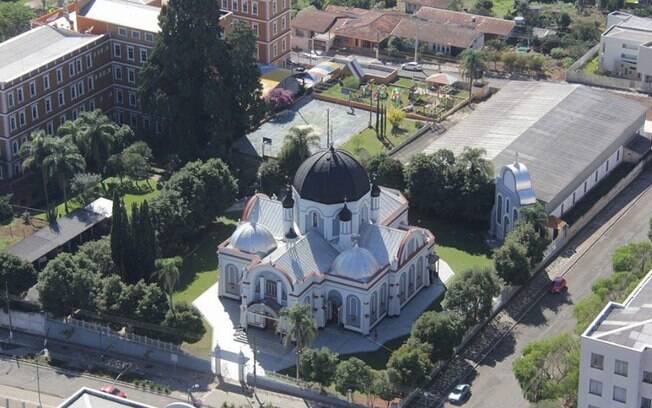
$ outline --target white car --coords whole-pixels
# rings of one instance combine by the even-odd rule
[[[460,405],[467,401],[470,396],[470,384],[458,384],[448,396],[448,401],[456,405]]]
[[[416,62],[409,62],[401,65],[401,69],[408,71],[419,71],[417,72],[423,71],[423,69],[422,65],[421,65]]]

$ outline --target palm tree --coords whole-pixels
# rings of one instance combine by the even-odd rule
[[[469,98],[471,98],[472,85],[474,80],[481,77],[483,71],[486,67],[486,58],[483,52],[475,49],[467,49],[460,54],[461,60],[460,67],[462,76],[469,78]]]
[[[180,270],[182,263],[182,258],[177,256],[177,257],[156,260],[156,274],[160,284],[168,297],[169,306],[171,311],[174,313],[174,308],[172,295],[182,272]]]
[[[31,135],[31,139],[21,146],[20,153],[23,169],[27,171],[33,171],[40,174],[44,196],[46,203],[46,208],[49,213],[50,205],[47,185],[49,180],[47,168],[44,165],[44,160],[50,153],[55,139],[47,134],[42,130],[36,130]]]
[[[292,127],[289,131],[284,140],[284,144],[278,157],[280,163],[288,175],[294,175],[301,163],[311,155],[311,150],[319,146],[319,136],[313,133],[312,127],[307,126],[305,127]]]
[[[76,146],[70,138],[54,138],[49,154],[43,160],[43,166],[49,178],[55,178],[62,190],[63,194],[65,212],[68,213],[67,183],[76,174],[84,171],[86,166],[86,162]]]
[[[317,334],[315,323],[312,316],[312,309],[309,305],[301,304],[296,304],[289,308],[286,308],[281,311],[281,316],[285,318],[287,323],[287,332],[283,340],[285,346],[288,346],[294,338],[296,345],[296,378],[299,379],[300,365],[300,355],[303,349],[311,344]]]
[[[116,136],[120,131],[121,127],[112,121],[98,109],[94,111],[82,113],[75,122],[74,126],[78,127],[81,137],[79,144],[81,151],[89,164],[90,170],[98,173],[102,173],[107,160],[111,155],[118,141]]]

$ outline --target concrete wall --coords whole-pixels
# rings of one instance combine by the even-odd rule
[[[29,313],[17,311],[11,311],[11,328],[32,334],[41,335],[46,335],[46,320],[44,315],[39,313]],[[0,326],[5,327],[10,327],[10,318],[9,314],[2,311],[0,311]]]

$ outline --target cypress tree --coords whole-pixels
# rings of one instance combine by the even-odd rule
[[[121,248],[120,253],[120,264],[119,268],[123,281],[128,282],[129,277],[128,273],[130,250],[132,246],[131,235],[129,231],[129,218],[123,201],[121,199],[119,212],[120,212],[119,236],[122,241],[120,245]]]
[[[146,280],[150,280],[151,276],[155,269],[155,263],[157,251],[156,248],[156,239],[155,232],[150,213],[147,201],[144,201],[140,210],[140,218],[141,224],[139,232],[140,234],[140,238],[143,242],[141,258],[142,260],[143,276]]]
[[[113,196],[112,213],[112,221],[110,242],[111,246],[111,254],[113,261],[121,275],[123,274],[122,267],[122,251],[123,253],[122,245],[124,244],[122,240],[121,230],[122,222],[121,217],[122,213],[120,207],[121,203],[120,198],[117,192],[114,192]]]
[[[379,124],[380,106],[380,94],[379,92],[378,96],[376,108],[376,119],[375,128],[377,136],[379,135]]]
[[[139,229],[140,223],[140,218],[139,207],[137,203],[132,203],[131,212],[131,217],[127,226],[127,231],[129,244],[130,244],[126,251],[128,281],[131,283],[137,282],[142,277],[142,260],[141,256],[143,243],[142,242]]]

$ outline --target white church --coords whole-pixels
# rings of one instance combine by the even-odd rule
[[[386,316],[400,316],[402,308],[424,288],[430,285],[436,277],[435,236],[428,230],[408,225],[408,202],[400,192],[373,184],[362,165],[346,152],[332,147],[312,155],[301,165],[282,200],[259,193],[251,197],[244,207],[242,219],[232,236],[218,247],[219,270],[219,296],[240,301],[240,325],[244,328],[250,325],[262,328],[273,326],[280,333],[284,327],[280,311],[299,302],[310,306],[318,329],[330,324],[367,335]]]

